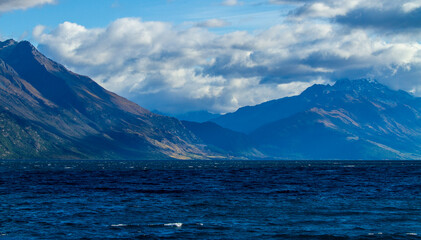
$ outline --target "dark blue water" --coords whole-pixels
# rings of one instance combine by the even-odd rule
[[[421,229],[421,162],[325,162],[245,161],[74,161],[0,161],[0,239],[420,239]]]

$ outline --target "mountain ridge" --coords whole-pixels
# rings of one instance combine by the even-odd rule
[[[369,86],[377,85],[384,90],[387,87],[372,79],[358,79],[352,80],[346,79],[342,79],[337,81],[332,85],[315,84],[306,89],[299,95],[272,100],[253,106],[247,106],[240,108],[235,112],[226,114],[210,120],[225,128],[248,134],[260,127],[271,122],[278,120],[309,109],[321,103],[315,101],[318,95],[322,95],[324,91],[332,90],[332,88],[339,88],[336,90],[345,90],[345,88],[349,88],[351,83],[358,87]],[[401,94],[411,96],[410,94],[401,90],[397,90]],[[269,116],[261,116],[266,113]]]
[[[181,159],[202,158],[208,158],[209,153],[201,148],[198,140],[178,119],[157,115],[128,100],[106,90],[89,78],[69,71],[63,66],[47,58],[28,42],[19,42],[8,40],[0,44],[0,85],[1,111],[8,115],[8,119],[20,119],[31,127],[40,136],[46,137],[45,142],[55,143],[53,139],[60,139],[54,148],[66,149],[75,155],[69,157],[93,159],[97,158],[138,159],[158,159],[177,158]],[[40,153],[39,157],[52,158],[60,157],[60,154]],[[8,152],[19,151],[13,148],[14,144],[4,144],[9,146]],[[3,136],[2,142],[13,142],[14,140]],[[32,142],[33,135],[25,135],[29,139],[22,139]],[[27,148],[34,156],[38,156],[35,150]],[[7,136],[18,134],[10,131]],[[19,156],[19,154],[10,154],[10,156]]]
[[[313,100],[312,106],[305,110],[262,126],[249,135],[257,142],[263,152],[262,148],[272,149],[268,151],[274,156],[286,155],[296,153],[302,153],[303,158],[332,159],[405,159],[420,158],[421,134],[421,98],[417,98],[404,91],[395,91],[390,89],[374,80],[361,79],[357,80],[342,80],[332,85],[312,86],[299,96]],[[342,150],[334,153],[338,146],[342,146]],[[315,157],[317,152],[321,152],[319,156]],[[291,141],[298,142],[292,145]]]
[[[252,147],[247,150],[256,149],[255,154],[248,157],[264,159],[386,159],[421,159],[421,99],[401,90],[395,91],[372,79],[342,79],[331,85],[315,84],[296,96],[277,99],[254,106],[245,107],[212,121],[220,126],[228,136],[234,136],[226,131],[232,131],[244,134],[243,138],[250,142]],[[194,130],[196,135],[203,136],[207,130],[203,129],[203,124],[201,128],[196,126]],[[221,137],[219,141],[224,142],[228,137]]]

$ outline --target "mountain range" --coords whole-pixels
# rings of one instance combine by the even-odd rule
[[[247,133],[256,148],[260,150],[262,154],[271,158],[295,159],[418,159],[421,155],[421,98],[417,98],[406,92],[392,90],[372,79],[359,79],[355,80],[339,80],[333,85],[314,85],[297,96],[284,98],[268,102],[255,106],[242,108],[237,111],[212,120],[221,126],[236,131]]]
[[[372,79],[341,80],[332,85],[314,85],[297,96],[284,98],[242,108],[223,116],[200,112],[186,115],[184,119],[201,121],[216,117],[206,122],[183,121],[151,112],[126,99],[104,89],[88,77],[76,74],[41,54],[33,45],[26,41],[8,40],[0,43],[0,159],[230,159],[234,158],[249,159],[421,159],[421,99],[403,91],[394,91]]]

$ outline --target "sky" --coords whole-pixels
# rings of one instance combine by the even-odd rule
[[[74,72],[89,76],[105,88],[129,99],[148,109],[173,114],[204,110],[214,113],[232,112],[240,107],[257,104],[270,100],[298,94],[313,84],[330,84],[339,79],[373,78],[394,89],[402,89],[421,97],[421,0],[215,0],[211,1],[180,0],[0,0],[0,39],[30,40],[46,56],[64,65]]]

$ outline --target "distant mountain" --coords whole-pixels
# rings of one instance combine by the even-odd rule
[[[404,91],[394,91],[374,80],[366,79],[357,80],[341,80],[332,85],[313,85],[298,96],[285,98],[268,102],[252,107],[247,107],[240,109],[236,112],[222,116],[211,121],[219,122],[223,127],[209,123],[183,123],[205,143],[211,146],[217,146],[222,144],[221,149],[238,156],[242,155],[251,158],[284,159],[421,159],[421,98],[415,97]]]
[[[180,114],[169,114],[154,110],[153,112],[158,114],[165,115],[177,118],[177,119],[186,121],[203,123],[215,118],[216,118],[222,115],[218,114],[214,114],[207,111],[196,111],[188,112]]]
[[[421,98],[417,98],[403,91],[394,91],[373,80],[359,79],[361,80],[345,80],[339,81],[334,85],[316,85],[308,89],[291,102],[291,99],[274,101],[283,105],[308,102],[307,109],[302,110],[303,105],[299,105],[300,112],[296,113],[291,111],[285,117],[264,125],[253,131],[250,135],[259,150],[272,158],[309,159],[412,159],[421,157]],[[294,106],[278,107],[274,109],[289,109]],[[257,111],[261,111],[261,104]]]
[[[200,140],[176,119],[155,114],[115,94],[104,89],[89,78],[71,72],[61,65],[47,58],[39,52],[27,41],[17,42],[12,40],[8,40],[0,43],[0,158],[15,158],[100,159],[167,159],[171,158],[184,159],[208,158],[208,154],[199,144]]]
[[[204,142],[211,151],[215,152],[219,152],[223,154],[229,154],[233,157],[243,156],[243,158],[261,158],[265,156],[258,151],[258,150],[254,148],[253,143],[250,138],[250,137],[245,134],[237,132],[227,129],[223,128],[216,124],[212,122],[197,123],[197,122],[182,121],[182,123],[200,139]]]
[[[250,133],[260,127],[271,122],[288,117],[310,108],[314,105],[313,98],[314,97],[311,93],[314,89],[323,87],[323,85],[315,85],[298,96],[288,97],[276,100],[269,101],[255,106],[247,106],[239,109],[233,113],[229,113],[213,119],[209,120],[216,123],[221,126],[236,131],[246,133]]]

